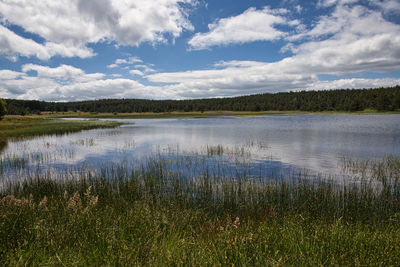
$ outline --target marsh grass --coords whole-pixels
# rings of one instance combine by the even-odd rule
[[[224,147],[222,145],[219,145],[215,146],[207,146],[207,155],[209,156],[213,156],[217,155],[220,156],[224,154]]]
[[[199,265],[219,265],[292,266],[365,265],[398,266],[400,262],[400,197],[398,180],[386,176],[392,172],[387,169],[394,167],[394,173],[400,160],[396,157],[377,162],[383,171],[369,173],[368,179],[360,180],[356,183],[334,183],[323,180],[308,179],[304,174],[291,177],[263,177],[259,179],[242,175],[227,177],[212,175],[206,170],[199,176],[185,175],[170,168],[166,161],[156,158],[150,158],[141,166],[133,170],[122,164],[106,168],[98,172],[83,169],[77,172],[35,174],[20,182],[9,182],[3,188],[0,199],[0,265]],[[370,168],[377,169],[370,163],[352,163],[348,161],[349,166],[359,166],[362,170]],[[377,188],[372,180],[382,185]]]
[[[85,138],[83,139],[79,139],[71,142],[72,145],[83,146],[89,147],[96,146],[96,143],[94,138]]]
[[[22,157],[10,156],[11,157],[0,158],[0,173],[7,169],[12,169],[17,170],[22,169],[26,167],[26,159]]]
[[[365,160],[343,159],[342,167],[344,171],[350,173],[352,177],[358,180],[365,181],[375,182],[377,181],[384,184],[400,184],[400,162],[399,158],[390,155],[378,160]]]
[[[72,120],[52,119],[40,117],[16,117],[5,117],[0,123],[0,141],[3,140],[3,143],[8,138],[17,138],[49,134],[62,134],[75,132],[85,130],[100,128],[113,128],[122,124],[117,122],[93,120]]]

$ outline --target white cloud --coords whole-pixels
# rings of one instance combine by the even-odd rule
[[[31,71],[36,71],[37,77],[44,78],[48,78],[53,79],[58,81],[63,80],[64,82],[70,80],[76,82],[83,82],[95,80],[102,79],[105,75],[101,73],[95,73],[87,74],[81,69],[68,65],[63,64],[58,67],[53,68],[46,66],[39,65],[33,64],[26,64],[22,66],[22,72],[27,73]]]
[[[137,63],[142,63],[143,61],[138,57],[130,57],[126,59],[117,59],[115,60],[115,64],[119,65],[123,64],[127,64],[129,65]]]
[[[193,27],[187,18],[187,11],[180,4],[194,4],[195,0],[157,0],[149,1],[135,0],[131,1],[119,0],[44,0],[38,1],[21,0],[17,1],[0,1],[0,12],[3,22],[14,24],[20,26],[28,32],[36,34],[45,39],[45,45],[39,44],[32,40],[19,36],[2,26],[0,30],[1,53],[8,54],[19,54],[25,56],[36,56],[40,59],[46,60],[55,55],[60,55],[66,57],[86,57],[93,56],[93,52],[85,46],[90,43],[105,42],[116,42],[123,45],[138,45],[143,42],[158,43],[167,41],[168,35],[175,39],[185,30],[193,30]]]
[[[144,74],[142,71],[138,70],[130,70],[129,73],[133,75],[143,76]]]
[[[359,2],[359,0],[319,0],[318,2],[318,6],[323,7],[328,7],[336,5],[353,4]]]
[[[400,13],[400,1],[396,0],[370,0],[371,4],[375,5],[379,7],[386,13]]]
[[[102,74],[88,74],[70,66],[62,65],[56,68],[36,65],[25,65],[22,72],[7,70],[0,70],[0,93],[2,97],[22,99],[36,99],[52,101],[69,101],[112,98],[176,99],[233,96],[258,93],[297,90],[315,90],[339,88],[363,88],[387,86],[393,86],[400,83],[400,79],[341,79],[334,81],[320,81],[315,74],[281,72],[274,63],[256,62],[248,61],[244,62],[235,61],[218,64],[223,69],[219,69],[173,73],[159,73],[146,76],[150,81],[166,83],[155,86],[149,86],[133,80],[124,78],[108,79]],[[32,77],[31,69],[37,71],[37,75]],[[70,79],[62,79],[63,75],[70,75]]]
[[[34,56],[42,60],[47,60],[55,55],[60,55],[65,57],[69,57],[76,56],[83,58],[93,56],[93,52],[89,49],[85,47],[76,46],[72,47],[68,47],[63,44],[58,44],[50,42],[46,42],[45,44],[40,44],[31,39],[27,39],[20,36],[11,31],[2,25],[0,25],[0,54],[12,57],[18,55],[29,57]]]
[[[400,79],[392,78],[379,78],[375,79],[355,78],[350,78],[346,79],[340,79],[332,81],[319,81],[313,84],[311,84],[305,89],[310,90],[321,90],[342,89],[349,89],[370,88],[389,87],[393,87],[400,84]]]
[[[117,74],[115,79],[106,79],[104,74],[100,73],[86,73],[82,70],[68,65],[63,65],[53,68],[46,66],[31,64],[26,64],[22,66],[22,72],[7,70],[0,70],[0,95],[5,98],[28,99],[36,99],[52,101],[69,101],[95,99],[110,98],[155,98],[173,98],[174,94],[173,90],[162,87],[158,87],[146,86],[134,80],[121,78]]]
[[[379,11],[370,10],[362,6],[356,6],[352,7],[338,5],[331,15],[322,17],[315,27],[307,32],[297,35],[291,37],[290,40],[307,40],[298,46],[291,46],[295,56],[282,60],[281,64],[293,71],[298,71],[304,69],[316,73],[339,74],[350,74],[358,72],[373,71],[380,72],[395,71],[399,69],[400,65],[400,25],[392,23],[384,19]]]
[[[41,59],[49,59],[50,55],[44,46],[37,43],[32,40],[23,38],[17,35],[13,32],[9,30],[4,26],[0,25],[0,53],[7,55],[13,55],[18,54],[29,57],[30,56],[35,56]]]
[[[291,37],[290,40],[296,41],[301,40],[300,45],[290,44],[293,55],[276,62],[235,61],[216,63],[214,69],[169,73],[158,73],[145,76],[152,82],[163,83],[175,88],[181,97],[228,96],[266,92],[274,92],[288,90],[340,88],[350,88],[392,86],[400,83],[400,79],[341,79],[327,82],[318,80],[318,74],[345,75],[367,72],[391,72],[400,70],[400,25],[385,20],[379,10],[370,10],[362,6],[337,5],[331,15],[321,17],[314,27],[303,33]]]
[[[138,63],[142,63],[143,61],[138,57],[127,57],[129,58],[117,59],[116,59],[114,63],[107,66],[107,68],[114,68],[118,67],[122,65],[132,65]]]
[[[72,67],[74,66],[64,65],[60,65],[59,67],[53,68],[45,66],[38,65],[32,64],[26,64],[22,66],[22,71],[26,73],[26,72],[33,71],[37,72],[37,76],[41,77],[58,78],[69,78],[82,75],[84,74],[84,71],[78,68]]]
[[[243,43],[257,41],[270,41],[280,39],[288,34],[276,28],[275,25],[280,24],[295,26],[300,23],[297,21],[288,21],[283,15],[288,11],[284,9],[273,10],[268,7],[266,7],[261,10],[250,8],[243,13],[237,16],[221,19],[214,23],[208,25],[210,31],[205,33],[197,33],[189,42],[190,47],[196,50],[205,49],[217,45],[225,45],[233,43]]]
[[[114,64],[107,65],[107,68],[116,68],[119,66],[117,64],[113,63]]]
[[[106,67],[109,68],[114,68],[121,67],[122,69],[129,70],[129,73],[132,75],[144,76],[146,74],[153,73],[156,71],[150,66],[154,66],[151,64],[143,64],[143,60],[138,57],[129,57],[125,58],[121,58],[117,59],[111,64]],[[133,69],[131,71],[130,69],[130,65],[133,65]]]
[[[143,64],[142,64],[135,65],[135,68],[138,69],[142,69],[143,72],[147,74],[147,73],[151,73],[156,72],[155,69],[154,69],[148,65]]]
[[[26,75],[23,73],[18,72],[9,70],[0,70],[0,79],[3,80],[8,80],[20,78],[21,77]]]

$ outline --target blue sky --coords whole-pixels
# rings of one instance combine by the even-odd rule
[[[295,0],[273,1],[245,0],[240,1],[172,0],[43,0],[39,1],[21,0],[0,1],[0,97],[7,98],[65,101],[112,98],[181,99],[193,98],[226,97],[259,93],[307,90],[325,90],[341,88],[373,88],[400,84],[400,0],[316,0],[305,1]]]

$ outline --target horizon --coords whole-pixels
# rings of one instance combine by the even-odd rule
[[[172,0],[138,1],[104,0],[100,1],[70,0],[32,2],[24,0],[0,2],[0,98],[54,102],[70,102],[115,99],[162,100],[188,100],[247,96],[257,94],[340,89],[362,89],[386,87],[400,86],[400,0],[326,0],[304,1],[295,0],[275,1],[246,1]]]

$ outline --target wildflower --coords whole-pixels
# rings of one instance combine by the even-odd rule
[[[92,207],[96,206],[98,202],[98,196],[91,196],[89,203],[89,206]]]
[[[233,221],[233,226],[236,230],[240,225],[240,218],[238,217],[236,217],[234,223]]]
[[[75,192],[73,196],[68,200],[67,205],[68,208],[73,210],[77,210],[82,208],[82,202],[81,200],[78,192]]]
[[[8,195],[4,197],[3,197],[1,201],[1,205],[4,206],[13,206],[16,200],[14,196],[15,195]]]
[[[41,201],[38,206],[40,208],[45,208],[47,203],[47,198],[45,195],[44,197]]]
[[[85,198],[88,199],[89,199],[91,194],[91,190],[92,186],[89,186],[84,194]]]
[[[16,196],[13,195],[8,195],[4,197],[3,198],[1,201],[1,205],[4,206],[12,206],[19,207],[30,206],[31,202],[31,200],[29,199],[24,198],[24,197],[20,199],[14,197]]]

